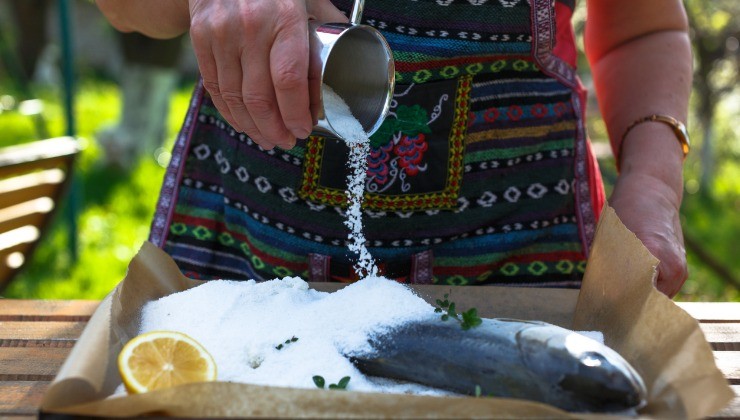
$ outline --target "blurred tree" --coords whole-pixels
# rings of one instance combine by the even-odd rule
[[[15,38],[16,49],[19,56],[20,66],[26,80],[31,80],[35,72],[38,60],[47,42],[46,20],[47,16],[47,12],[51,3],[49,0],[10,0],[12,19],[14,22],[18,33]]]
[[[98,141],[105,152],[104,160],[107,165],[131,172],[140,157],[147,155],[159,160],[158,152],[166,138],[166,123],[170,102],[170,96],[176,87],[180,75],[177,69],[183,47],[183,37],[168,39],[153,39],[138,33],[119,33],[118,37],[124,60],[119,78],[123,99],[120,119],[115,125],[103,128],[96,135]]]
[[[740,291],[740,280],[736,255],[737,245],[736,236],[738,220],[727,211],[726,206],[737,197],[733,192],[718,197],[720,185],[737,185],[738,182],[716,177],[721,173],[726,177],[738,168],[732,161],[737,149],[732,132],[737,122],[721,120],[720,115],[737,115],[737,106],[732,103],[740,94],[738,71],[740,67],[740,2],[736,0],[685,0],[685,5],[689,18],[694,56],[693,95],[692,114],[701,134],[697,140],[700,173],[698,186],[690,186],[691,180],[686,184],[688,193],[699,191],[702,196],[692,200],[690,196],[685,201],[685,222],[684,237],[689,256],[696,259],[727,287]],[[722,236],[724,231],[730,232],[727,236]]]
[[[712,189],[716,165],[715,125],[713,120],[719,103],[728,95],[737,94],[738,89],[740,56],[740,0],[686,0],[685,3],[690,22],[695,61],[694,80],[694,88],[696,104],[695,112],[703,134],[700,151],[702,171],[700,181],[700,191],[708,194]]]

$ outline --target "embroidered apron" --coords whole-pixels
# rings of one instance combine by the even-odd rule
[[[396,87],[390,115],[372,139],[363,217],[369,248],[384,275],[404,282],[459,285],[503,284],[507,285],[579,287],[598,214],[604,199],[600,176],[586,138],[583,117],[585,94],[575,74],[575,49],[570,21],[573,5],[570,1],[518,0],[368,0],[362,22],[379,29],[389,41],[396,63]],[[203,279],[217,278],[265,280],[295,275],[311,281],[355,281],[344,222],[346,205],[347,148],[341,140],[318,137],[300,140],[294,149],[263,151],[247,136],[234,131],[218,113],[202,86],[198,84],[168,168],[149,239],[170,254],[188,277]],[[350,11],[352,0],[332,0],[340,10]]]

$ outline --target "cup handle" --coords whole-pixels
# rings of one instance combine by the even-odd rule
[[[351,14],[350,19],[351,24],[356,25],[360,25],[363,12],[364,4],[364,0],[355,0]]]

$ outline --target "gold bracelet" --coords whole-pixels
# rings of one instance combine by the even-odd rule
[[[619,146],[619,156],[616,157],[617,167],[619,171],[621,160],[621,156],[624,142],[628,133],[636,126],[645,122],[661,122],[671,127],[682,148],[683,154],[683,159],[685,160],[690,150],[690,144],[689,135],[686,126],[678,120],[672,117],[663,115],[654,114],[652,115],[640,118],[631,123],[625,130]]]

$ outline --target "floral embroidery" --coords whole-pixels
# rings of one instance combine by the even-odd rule
[[[380,185],[384,185],[389,181],[390,163],[389,165],[390,157],[390,153],[393,149],[393,143],[389,142],[387,145],[372,149],[368,158],[368,168],[367,173],[368,179],[373,180],[370,181]]]
[[[394,145],[394,140],[389,141],[386,145],[372,149],[368,161],[366,188],[371,192],[381,192],[387,189],[397,181],[401,183],[401,191],[406,192],[412,187],[406,181],[407,176],[416,176],[427,169],[427,164],[422,162],[425,153],[429,147],[422,132],[414,136],[402,135],[393,139],[397,139]]]
[[[424,89],[414,90],[414,84],[396,87],[388,116],[380,128],[370,139],[371,149],[369,153],[364,208],[369,210],[390,211],[404,211],[457,208],[463,170],[464,139],[467,129],[471,76],[465,76],[458,79],[426,85]],[[347,147],[341,140],[313,136],[307,141],[303,180],[298,196],[315,203],[342,206],[346,201],[346,180],[334,174],[346,169]]]
[[[431,133],[430,124],[439,117],[439,111],[433,113],[430,119],[426,110],[416,103],[412,106],[401,105],[390,112],[390,117],[385,120],[378,131],[371,138],[371,155],[368,160],[368,177],[366,183],[367,190],[371,192],[382,192],[391,187],[394,183],[399,182],[401,191],[408,192],[411,188],[407,181],[408,176],[416,176],[427,169],[427,164],[423,163],[424,153],[429,147],[424,133]],[[439,99],[438,107],[449,98],[445,93]],[[402,97],[406,93],[402,93],[394,97]],[[395,156],[390,155],[391,150]],[[396,99],[393,104],[397,105]]]
[[[396,145],[394,148],[394,152],[399,156],[399,164],[409,176],[416,176],[420,170],[426,170],[426,164],[422,165],[419,165],[423,159],[424,153],[428,148],[428,145],[425,141],[425,137],[423,133],[419,133],[417,136],[411,137],[404,135]]]

